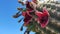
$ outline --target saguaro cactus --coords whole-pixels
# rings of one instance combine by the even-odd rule
[[[17,1],[23,5],[26,5],[26,8],[25,9],[19,8],[18,7],[19,12],[17,13],[15,13],[17,14],[12,17],[17,18],[21,15],[24,16],[24,23],[22,27],[21,25],[21,29],[20,27],[21,32],[23,29],[23,27],[24,26],[28,27],[24,34],[27,34],[25,33],[29,34],[30,31],[37,32],[34,34],[60,34],[60,9],[59,11],[60,7],[60,4],[58,2],[56,5],[56,2],[52,3],[53,2],[43,3],[38,5],[38,1],[36,0],[27,1],[29,0],[21,1],[23,0],[19,1],[21,0]],[[22,14],[18,14],[20,13],[21,10],[22,12]],[[19,23],[22,19],[18,21]],[[35,4],[35,2],[36,2],[36,3]]]

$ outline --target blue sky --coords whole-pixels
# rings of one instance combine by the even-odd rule
[[[23,17],[23,16],[20,17],[16,19],[12,17],[17,11],[18,13],[18,10],[16,8],[20,6],[20,7],[24,7],[20,4],[19,4],[17,0],[0,0],[0,34],[23,34],[27,27],[26,28],[25,26],[23,31],[20,31],[20,28],[24,22],[23,21],[22,19],[21,23],[16,22],[19,20],[19,19]],[[29,33],[31,34],[35,33],[33,32]]]

